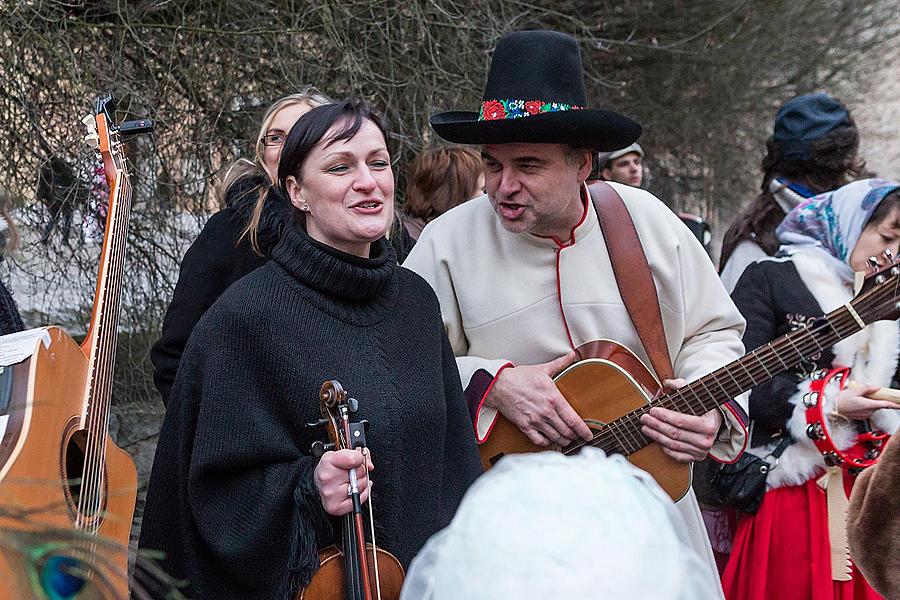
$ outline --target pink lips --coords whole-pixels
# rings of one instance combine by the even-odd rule
[[[379,200],[370,199],[357,202],[348,207],[353,211],[365,214],[375,214],[381,211],[383,207],[383,202]]]
[[[508,220],[514,220],[518,218],[522,215],[526,208],[524,205],[501,202],[498,206],[501,217]]]

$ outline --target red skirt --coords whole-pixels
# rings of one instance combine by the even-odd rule
[[[839,582],[831,580],[831,563],[827,521],[826,496],[813,479],[802,485],[778,488],[767,492],[756,515],[740,515],[732,551],[722,579],[725,596],[729,600],[881,600],[881,596],[871,588],[854,566],[851,581]]]

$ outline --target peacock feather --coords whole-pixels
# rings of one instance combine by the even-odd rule
[[[117,590],[125,589],[121,581],[129,575],[116,566],[121,563],[117,559],[126,549],[106,539],[76,530],[42,526],[34,523],[19,511],[7,509],[0,505],[0,562],[4,562],[13,579],[2,586],[18,600],[126,600]],[[130,594],[133,598],[144,600],[163,598],[173,600],[184,600],[184,596],[177,589],[183,585],[166,575],[156,564],[157,555],[141,554],[136,557]]]

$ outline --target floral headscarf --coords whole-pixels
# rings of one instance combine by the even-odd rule
[[[864,179],[842,186],[836,190],[815,196],[799,204],[789,213],[778,227],[776,233],[782,244],[779,255],[791,255],[799,251],[814,250],[828,258],[842,281],[853,282],[853,273],[848,261],[866,225],[883,198],[900,187],[900,182],[884,179]]]

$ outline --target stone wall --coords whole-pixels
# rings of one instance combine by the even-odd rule
[[[900,53],[897,53],[890,65],[872,76],[872,91],[865,101],[855,103],[852,107],[852,111],[861,131],[861,155],[866,158],[868,168],[882,177],[900,179]]]

